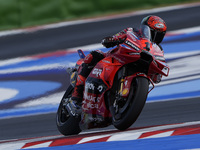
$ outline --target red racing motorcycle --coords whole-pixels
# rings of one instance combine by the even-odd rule
[[[83,129],[99,128],[108,126],[112,124],[119,130],[124,130],[128,128],[136,121],[144,106],[149,92],[153,89],[154,85],[153,80],[163,75],[168,76],[169,72],[169,68],[165,62],[163,52],[157,45],[150,42],[150,30],[148,26],[144,25],[141,29],[143,35],[139,37],[134,32],[128,32],[126,40],[121,44],[107,52],[106,57],[96,64],[96,65],[90,73],[85,82],[81,113],[81,115],[74,117],[70,115],[66,108],[67,102],[73,91],[76,81],[79,66],[80,66],[85,55],[81,50],[77,50],[81,59],[77,61],[75,68],[67,68],[71,76],[71,82],[62,99],[59,106],[56,119],[58,130],[64,135],[79,134]]]

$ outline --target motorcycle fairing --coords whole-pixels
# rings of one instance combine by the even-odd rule
[[[152,83],[151,76],[156,73],[162,74],[167,76],[169,71],[166,73],[161,69],[165,70],[167,67],[164,62],[162,63],[158,60],[156,60],[154,55],[161,57],[163,57],[163,53],[158,46],[155,46],[149,41],[148,36],[136,38],[131,34],[127,33],[127,37],[126,42],[111,50],[107,53],[105,58],[99,62],[97,64],[93,69],[86,80],[83,101],[82,110],[83,108],[82,114],[82,118],[79,126],[83,129],[85,128],[104,127],[111,124],[111,118],[112,116],[110,110],[109,112],[108,104],[106,96],[110,96],[106,92],[112,88],[115,76],[117,72],[121,68],[132,65],[135,70],[131,71],[125,78],[125,81],[123,86],[121,90],[123,96],[126,97],[128,96],[132,81],[135,77],[140,76],[144,77],[149,79],[150,83]]]
[[[113,85],[114,79],[117,72],[124,64],[128,64],[131,60],[129,60],[131,56],[134,60],[138,60],[140,59],[140,55],[128,55],[131,51],[132,54],[133,50],[130,51],[122,48],[121,46],[118,50],[114,49],[115,53],[110,52],[111,55],[108,53],[107,57],[100,61],[93,69],[86,80],[82,107],[83,111],[82,115],[82,119],[80,125],[81,129],[87,128],[100,127],[104,127],[110,125],[108,120],[111,120],[111,114],[108,107],[107,101],[104,96],[107,94],[105,94]]]
[[[169,67],[166,63],[159,60],[155,60],[151,62],[153,63],[150,64],[150,68],[151,68],[148,74],[150,76],[152,72],[156,72],[162,75],[167,76],[169,75]]]
[[[80,126],[83,129],[87,129],[97,127],[104,127],[110,125],[109,121],[108,120],[110,116],[109,117],[109,112],[106,108],[106,105],[104,99],[104,92],[106,91],[107,87],[107,86],[102,80],[94,78],[89,76],[86,81],[85,84],[83,99],[82,106],[82,112]],[[100,72],[97,72],[97,76],[99,73]]]
[[[108,108],[108,104],[106,104],[105,96],[105,92],[109,90],[112,86],[115,75],[121,66],[121,63],[117,60],[111,57],[106,57],[97,64],[93,69],[86,80],[85,85],[83,100],[82,105],[82,116],[80,124],[81,129],[87,128],[87,129],[95,127],[103,127],[107,126],[111,124],[111,116],[110,112]]]

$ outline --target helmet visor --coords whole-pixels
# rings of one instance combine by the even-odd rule
[[[166,32],[162,32],[156,31],[151,29],[151,38],[152,42],[154,42],[158,44],[161,43],[164,37]]]

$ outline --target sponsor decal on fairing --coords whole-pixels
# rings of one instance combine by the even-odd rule
[[[96,75],[96,77],[99,77],[101,75],[102,71],[102,69],[94,68],[92,72],[92,74]]]
[[[125,44],[126,44],[134,49],[138,51],[141,49],[129,41],[127,40],[126,39]]]

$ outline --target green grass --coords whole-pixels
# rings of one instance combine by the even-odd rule
[[[146,9],[155,7],[164,6],[183,3],[191,2],[200,1],[200,0],[0,0],[0,30],[6,30],[16,28],[22,28],[32,26],[45,24],[57,22],[77,19],[111,14],[120,13],[137,10],[142,9]]]

